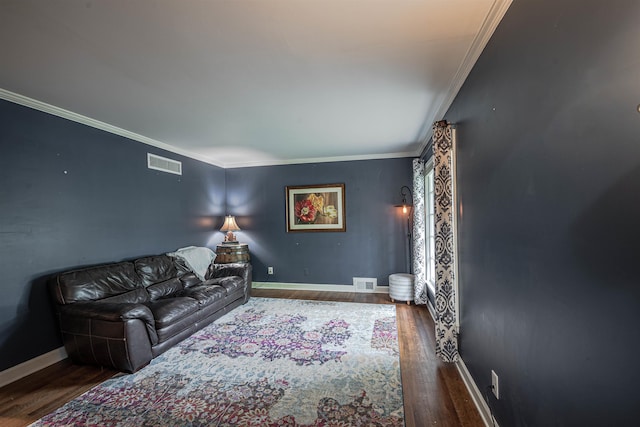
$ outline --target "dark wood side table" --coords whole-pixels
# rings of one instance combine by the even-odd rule
[[[250,256],[248,246],[248,244],[242,243],[223,243],[216,246],[216,257],[214,262],[217,264],[234,263],[246,263],[250,262]]]

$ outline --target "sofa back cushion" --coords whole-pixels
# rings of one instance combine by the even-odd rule
[[[191,273],[191,270],[184,259],[179,257],[171,257],[177,270],[178,276],[179,277],[180,277],[185,274],[190,273]]]
[[[117,263],[91,267],[62,273],[55,278],[52,289],[56,300],[59,304],[67,304],[76,302],[97,300],[121,294],[142,287],[142,283],[131,262]]]
[[[136,271],[141,278],[144,286],[148,286],[152,284],[165,281],[177,277],[177,270],[175,265],[173,259],[165,255],[159,255],[136,259],[134,263]]]

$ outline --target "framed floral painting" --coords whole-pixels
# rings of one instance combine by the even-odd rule
[[[324,185],[294,186],[286,186],[286,193],[287,232],[342,232],[346,231],[345,214],[345,184],[326,184]]]

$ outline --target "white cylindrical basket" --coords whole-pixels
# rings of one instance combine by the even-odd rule
[[[401,301],[407,301],[408,304],[414,300],[414,275],[403,273],[398,273],[389,275],[389,294],[392,301],[398,300]]]

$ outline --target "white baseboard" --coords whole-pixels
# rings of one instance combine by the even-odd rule
[[[252,282],[252,288],[259,289],[268,289],[291,290],[325,291],[328,292],[356,292],[355,287],[351,285],[321,284],[293,283],[267,282]],[[368,293],[381,293],[388,294],[388,286],[376,286],[373,292]]]
[[[60,361],[68,357],[64,347],[60,347],[58,348],[17,365],[0,372],[0,387],[4,386],[20,379]]]
[[[499,427],[498,423],[493,417],[489,408],[480,390],[477,386],[466,366],[463,360],[460,357],[456,365],[461,377],[471,396],[481,416],[486,427]]]

